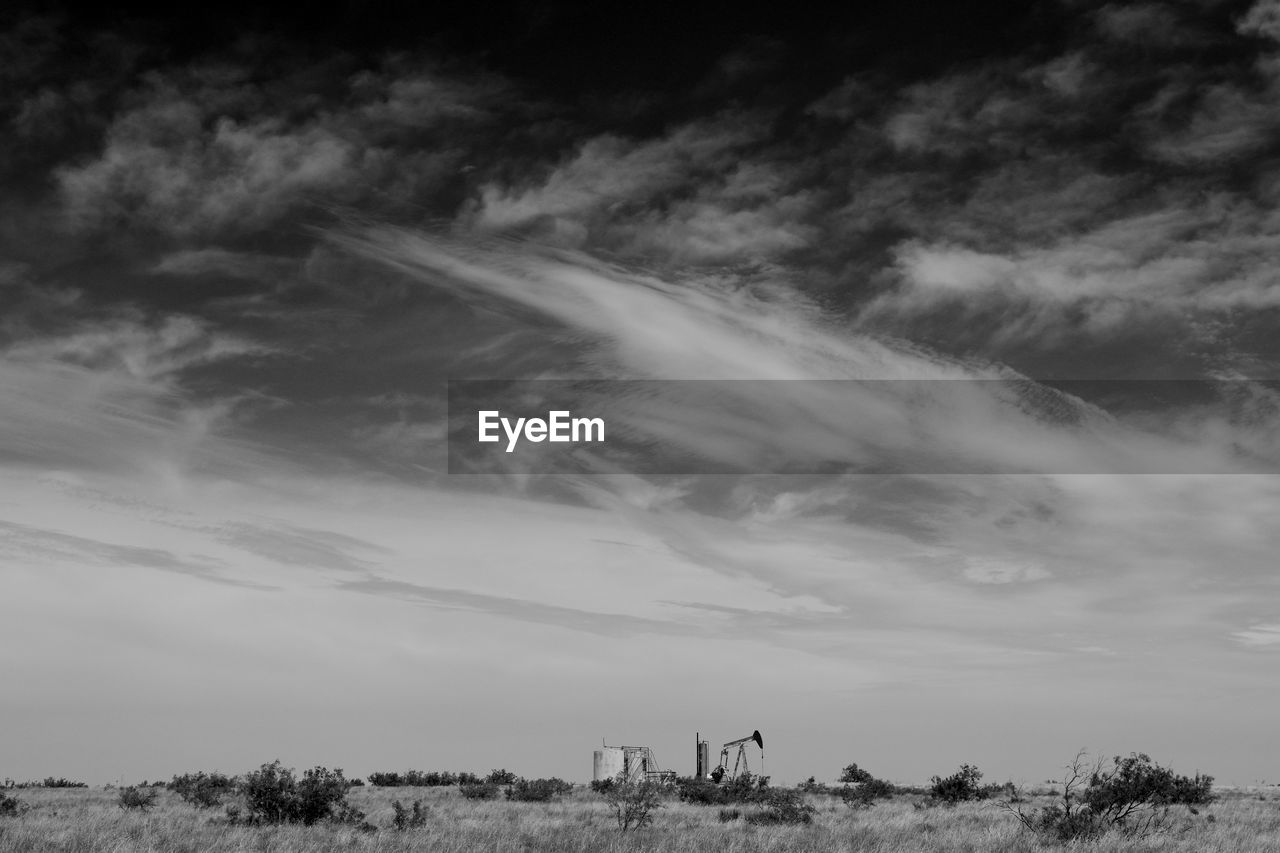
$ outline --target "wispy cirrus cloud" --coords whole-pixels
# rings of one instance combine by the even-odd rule
[[[187,369],[258,355],[266,349],[238,335],[218,332],[192,317],[174,316],[152,323],[134,315],[80,323],[63,335],[19,339],[0,352],[0,386],[6,403],[0,416],[0,435],[9,453],[27,465],[141,470],[167,478],[194,464],[226,464],[240,456],[217,436],[234,406],[233,399],[200,399],[184,392],[178,376]]]
[[[1247,629],[1235,632],[1230,636],[1245,647],[1263,648],[1280,645],[1280,624],[1256,624]]]

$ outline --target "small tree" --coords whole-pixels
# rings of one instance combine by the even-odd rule
[[[868,771],[859,767],[856,763],[852,763],[843,769],[843,771],[836,781],[846,783],[864,783],[874,780],[872,774]]]
[[[984,799],[989,793],[978,785],[983,774],[975,765],[963,764],[956,773],[944,778],[937,776],[931,778],[930,796],[934,799],[949,804],[967,800]]]
[[[175,775],[167,787],[177,793],[183,800],[200,808],[212,808],[221,804],[223,797],[232,793],[235,788],[235,779],[217,772],[209,773],[201,771],[196,773],[187,773],[180,776]]]
[[[152,787],[130,786],[119,790],[117,801],[120,808],[127,810],[145,810],[154,806],[158,794]]]
[[[311,825],[325,818],[339,818],[348,822],[354,813],[345,802],[348,785],[340,769],[330,770],[321,766],[305,771],[303,778],[298,780],[291,769],[284,768],[278,760],[245,775],[239,787],[248,811],[246,822],[271,824],[300,823]]]
[[[606,802],[614,812],[620,831],[624,832],[631,828],[640,829],[652,822],[654,810],[665,806],[661,801],[662,787],[657,783],[646,781],[627,781],[617,783],[607,787],[601,793]]]

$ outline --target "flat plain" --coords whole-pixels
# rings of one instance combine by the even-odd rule
[[[751,825],[741,819],[721,822],[719,807],[685,804],[671,796],[646,828],[621,833],[606,802],[584,787],[553,803],[466,800],[453,788],[352,788],[347,801],[365,813],[376,832],[332,824],[251,827],[230,825],[221,809],[199,809],[182,801],[175,793],[161,788],[155,807],[145,811],[121,809],[113,789],[28,789],[8,791],[29,807],[23,814],[0,818],[0,853],[132,853],[229,853],[234,850],[267,853],[390,853],[404,851],[535,853],[585,853],[597,851],[670,851],[677,853],[799,853],[803,851],[875,851],[879,853],[928,853],[946,851],[1006,853],[1047,850],[1132,851],[1175,851],[1179,853],[1239,853],[1243,851],[1280,851],[1280,791],[1274,788],[1218,789],[1216,802],[1192,812],[1183,806],[1172,810],[1166,829],[1142,837],[1113,833],[1091,841],[1066,844],[1037,837],[992,801],[924,807],[918,798],[899,796],[868,808],[851,809],[837,797],[814,793],[805,797],[815,808],[812,822],[802,825]],[[419,799],[428,812],[425,826],[404,830],[393,828],[393,801],[408,805]],[[1051,803],[1051,791],[1040,790],[1022,808]]]

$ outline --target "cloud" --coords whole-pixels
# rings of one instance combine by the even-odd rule
[[[1231,636],[1238,642],[1246,647],[1263,648],[1280,645],[1280,624],[1256,624],[1245,630],[1234,632]]]
[[[1210,41],[1206,33],[1180,21],[1176,5],[1153,2],[1151,3],[1109,4],[1098,10],[1094,17],[1099,31],[1107,37],[1122,43],[1153,47],[1180,48],[1200,46]]]
[[[5,353],[11,360],[28,363],[62,362],[109,371],[123,369],[129,376],[139,380],[162,382],[173,374],[190,367],[226,359],[261,354],[267,351],[263,346],[234,335],[211,332],[202,321],[186,316],[170,316],[158,324],[146,324],[134,318],[120,319],[98,324],[61,336],[23,341],[12,345]]]
[[[566,630],[606,636],[625,637],[647,634],[656,634],[685,637],[706,635],[707,631],[687,623],[646,618],[619,613],[589,611],[500,596],[482,594],[459,589],[444,589],[397,581],[371,579],[342,583],[341,588],[345,591],[391,597],[428,604],[441,608],[474,610],[507,619],[554,626]]]
[[[0,94],[25,173],[0,216],[14,252],[1,271],[0,370],[4,538],[14,575],[5,624],[76,639],[11,666],[60,674],[56,689],[19,676],[19,703],[75,705],[70,685],[99,684],[74,653],[90,640],[131,662],[138,683],[102,686],[123,704],[206,690],[215,729],[251,695],[287,706],[299,695],[413,708],[423,684],[449,683],[461,734],[515,683],[547,709],[627,668],[627,707],[664,692],[756,701],[777,715],[799,696],[838,731],[850,684],[909,714],[979,683],[983,702],[1033,701],[1049,720],[1065,695],[1124,694],[1115,706],[1141,720],[1167,695],[1152,652],[1180,658],[1189,708],[1266,683],[1255,656],[1231,648],[1270,645],[1269,578],[1280,499],[1273,477],[1247,476],[1280,460],[1275,390],[1253,380],[1275,374],[1276,171],[1267,159],[1277,75],[1269,12],[1150,4],[1104,7],[1059,42],[903,76],[891,62],[836,78],[795,73],[770,41],[725,56],[694,92],[611,104],[547,103],[520,83],[417,57],[255,62],[245,50],[183,66],[153,56],[148,74],[42,82],[43,47],[21,60],[25,82]],[[598,399],[632,435],[742,473],[738,476],[656,475],[602,454],[495,467],[497,478],[463,478],[442,470],[442,378],[713,379],[712,392],[629,397],[597,381]],[[1035,377],[1139,375],[1220,379],[1206,399],[1140,407],[1037,383]],[[850,474],[839,466],[879,461],[909,475]],[[776,102],[781,87],[806,97],[779,110],[741,105]],[[690,637],[698,640],[697,664],[681,665]],[[819,474],[763,474],[818,463]]]
[[[809,193],[778,199],[779,179],[766,164],[749,162],[739,165],[741,156],[764,138],[768,129],[768,116],[731,112],[686,123],[655,139],[641,140],[610,134],[591,137],[546,176],[509,186],[490,182],[480,188],[478,201],[466,222],[482,230],[524,228],[539,222],[542,236],[573,247],[589,242],[635,257],[658,257],[702,263],[771,255],[805,245],[814,232],[796,220],[808,215]],[[693,199],[682,198],[694,189]]]
[[[277,119],[262,119],[245,124],[223,116],[207,131],[199,107],[178,97],[168,97],[117,120],[108,136],[106,150],[96,163],[59,172],[59,184],[71,221],[81,227],[134,224],[183,236],[201,236],[228,231],[250,232],[273,224],[312,196],[339,192],[359,182],[365,157],[353,144],[318,126],[296,130]]]
[[[387,548],[337,532],[282,526],[269,526],[241,523],[234,523],[217,528],[214,535],[222,542],[284,565],[337,572],[343,574],[365,577],[376,564],[360,557],[354,556],[352,552],[381,555],[387,553]]]
[[[985,558],[969,559],[964,575],[966,579],[978,584],[1006,584],[1024,582],[1040,581],[1052,577],[1051,573],[1040,567],[1005,563]]]
[[[1244,34],[1256,35],[1280,42],[1280,5],[1273,0],[1257,0],[1238,21],[1237,26],[1238,31]]]
[[[148,568],[184,575],[211,582],[253,589],[273,589],[266,586],[226,576],[226,565],[219,560],[199,556],[183,557],[162,549],[131,545],[116,544],[80,536],[0,520],[0,551],[7,561],[24,563],[68,560],[89,561],[99,566]]]
[[[167,253],[150,267],[149,271],[158,274],[189,276],[216,276],[274,283],[286,280],[296,273],[298,263],[295,259],[249,252],[240,252],[219,248],[204,248]]]
[[[471,141],[506,97],[506,85],[496,79],[451,75],[410,65],[404,57],[391,57],[379,68],[362,70],[336,82],[351,100],[331,109],[297,90],[315,84],[307,76],[336,77],[333,68],[316,67],[280,82],[254,83],[253,67],[226,61],[150,73],[111,118],[100,153],[88,162],[62,166],[54,172],[67,221],[80,230],[139,229],[191,241],[242,237],[277,225],[319,204],[404,203],[457,178],[467,156],[456,135]]]
[[[1200,431],[1194,444],[1162,436],[1150,421],[1130,428],[1076,397],[1039,386],[997,367],[971,364],[829,328],[815,306],[783,287],[732,292],[712,277],[668,281],[605,266],[580,255],[550,255],[499,247],[465,246],[396,229],[378,228],[359,233],[335,234],[333,240],[444,290],[491,305],[517,318],[546,317],[579,344],[576,378],[740,380],[703,386],[672,383],[651,394],[629,394],[625,384],[585,404],[633,439],[743,472],[797,470],[817,464],[890,465],[895,471],[1235,471],[1231,448]],[[972,266],[946,283],[957,288],[986,286],[988,277],[1009,272],[984,258],[959,255]],[[831,380],[983,379],[988,382],[823,382]],[[549,363],[532,379],[565,376]],[[953,264],[943,263],[938,274],[954,274]],[[759,378],[791,382],[741,382]],[[764,460],[783,460],[783,469]]]
[[[141,470],[168,477],[192,464],[231,464],[242,455],[216,437],[232,408],[233,400],[196,400],[185,394],[177,377],[187,369],[261,353],[262,347],[237,336],[218,333],[191,317],[171,316],[156,324],[132,316],[98,322],[84,321],[65,334],[19,340],[0,352],[0,389],[6,402],[0,417],[0,433],[13,454],[30,465]]]
[[[1280,290],[1268,272],[1269,258],[1280,240],[1261,211],[1225,200],[1188,208],[1172,206],[1164,210],[1107,222],[1094,230],[1064,238],[1055,245],[1023,249],[1009,253],[977,251],[957,245],[905,242],[895,252],[903,286],[872,301],[863,310],[865,320],[956,309],[970,316],[998,312],[1004,320],[989,342],[993,348],[1015,345],[1058,349],[1080,338],[1111,339],[1141,324],[1174,324],[1189,316],[1210,316],[1240,309],[1260,310],[1280,308]]]

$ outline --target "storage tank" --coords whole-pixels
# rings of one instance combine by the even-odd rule
[[[594,751],[593,760],[593,780],[598,781],[609,779],[613,779],[626,772],[626,753],[624,748],[606,746]]]

